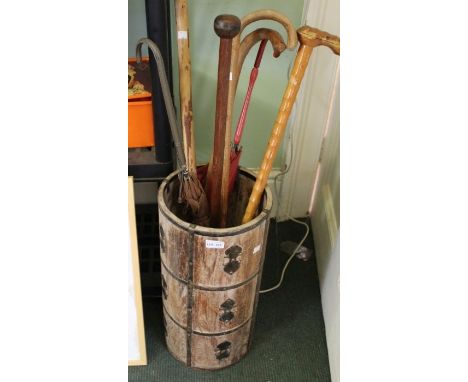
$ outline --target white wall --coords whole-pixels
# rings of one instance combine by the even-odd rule
[[[322,275],[320,279],[320,285],[321,289],[323,314],[325,323],[328,352],[331,374],[331,378],[333,382],[339,382],[340,378],[340,287],[339,283],[340,277],[340,240],[338,231],[338,237],[330,255],[325,258],[321,258],[320,266]]]
[[[290,173],[285,176],[281,200],[286,209],[279,211],[280,217],[284,215],[299,216],[310,215],[314,237],[318,273],[319,277],[331,376],[332,382],[339,382],[340,378],[340,246],[339,232],[340,222],[340,172],[339,149],[340,145],[339,66],[339,57],[333,54],[328,48],[318,47],[313,51],[297,102],[297,115],[290,125],[290,138],[293,142],[294,156]],[[304,23],[339,36],[340,30],[339,0],[308,0],[304,14]]]
[[[281,201],[282,208],[279,212],[280,221],[289,215],[295,217],[304,217],[308,214],[318,160],[320,155],[321,139],[329,117],[329,106],[333,96],[339,59],[331,50],[325,47],[317,47],[313,51],[292,113],[284,140],[285,150],[285,157],[289,161],[292,151],[293,158],[290,164],[290,170],[282,180]],[[305,5],[303,23],[339,36],[340,32],[339,0],[309,0]]]
[[[318,273],[320,282],[323,313],[325,324],[332,382],[339,382],[340,350],[340,339],[339,335],[340,315],[339,305],[340,301],[340,289],[339,285],[340,269],[340,246],[339,242],[340,212],[340,128],[339,120],[340,104],[339,79],[337,81],[333,99],[329,106],[330,112],[325,135],[322,142],[322,151],[319,164],[318,181],[311,202],[310,210],[316,255]]]

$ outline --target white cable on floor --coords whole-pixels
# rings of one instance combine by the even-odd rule
[[[289,264],[296,254],[298,250],[302,245],[306,239],[309,233],[309,225],[296,219],[292,217],[288,214],[286,214],[287,220],[291,220],[306,227],[306,231],[304,236],[291,255],[288,259],[286,263],[283,268],[279,282],[274,286],[270,288],[264,290],[260,290],[259,293],[267,293],[279,288],[281,286],[287,268]],[[274,177],[274,190],[275,198],[277,202],[277,215],[280,209],[280,203],[279,194],[277,188],[277,177],[285,175],[289,171],[293,158],[293,140],[292,127],[289,140],[290,148],[290,157],[289,164],[285,163],[285,169],[279,173]],[[296,103],[293,107],[292,117],[289,121],[294,121],[296,116],[295,114]],[[293,126],[295,123],[291,122],[290,126]]]
[[[293,253],[289,258],[283,268],[279,282],[274,286],[268,289],[264,290],[260,290],[259,293],[266,293],[274,290],[280,287],[283,281],[284,275],[287,268],[290,262],[296,254],[298,250],[302,245],[308,235],[309,231],[309,225],[305,223],[297,220],[289,216],[288,217],[289,219],[306,227],[306,232],[303,238],[299,244],[297,246],[293,252]]]

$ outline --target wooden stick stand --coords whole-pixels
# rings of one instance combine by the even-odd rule
[[[240,225],[242,215],[255,182],[255,175],[243,169],[239,170],[239,180],[230,197],[230,227],[221,229],[197,226],[184,221],[177,217],[177,201],[179,186],[177,172],[172,173],[162,182],[158,195],[164,320],[167,348],[176,359],[193,368],[214,370],[229,366],[239,361],[248,351],[251,345],[269,225],[269,217],[272,206],[272,195],[270,189],[266,188],[256,217],[246,224]]]

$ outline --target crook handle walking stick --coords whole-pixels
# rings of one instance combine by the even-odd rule
[[[274,30],[267,28],[258,28],[243,38],[240,44],[238,60],[237,66],[237,70],[240,72],[246,57],[250,50],[257,42],[265,40],[269,40],[273,49],[273,57],[278,58],[281,54],[287,47],[280,33]]]
[[[286,47],[291,50],[295,48],[298,42],[295,28],[291,21],[284,15],[274,10],[268,9],[254,11],[244,16],[241,21],[241,32],[250,24],[256,21],[263,20],[271,20],[282,24],[286,31],[288,37]],[[239,52],[241,44],[240,35],[233,38],[233,71],[232,88],[229,95],[229,105],[232,107],[234,100],[238,82],[240,73],[242,69],[243,59],[239,61]]]
[[[297,34],[294,26],[286,16],[277,11],[269,9],[264,9],[251,12],[242,18],[239,32],[232,40],[231,63],[230,65],[231,69],[228,98],[226,123],[227,129],[231,130],[232,117],[234,105],[234,101],[240,73],[242,68],[243,60],[240,62],[239,58],[241,46],[240,35],[244,28],[248,25],[259,20],[270,20],[275,21],[283,25],[288,35],[287,48],[292,50],[297,44]],[[208,168],[208,177],[211,177],[213,164],[211,158]],[[249,50],[245,50],[245,55]],[[229,145],[230,141],[225,144]],[[275,49],[275,55],[277,50]]]
[[[240,30],[240,19],[233,15],[219,15],[214,22],[214,29],[216,33],[220,38],[216,102],[214,142],[212,162],[212,170],[208,182],[208,192],[211,215],[211,223],[213,227],[225,227],[227,218],[228,188],[230,168],[230,130],[226,129],[226,124],[231,62],[231,57],[232,39],[237,36]]]
[[[340,55],[340,41],[338,37],[334,36],[315,28],[304,26],[297,31],[300,45],[281,104],[263,160],[260,171],[255,183],[244,215],[242,220],[242,224],[249,222],[254,216],[260,202],[261,197],[265,188],[271,169],[286,127],[287,121],[289,117],[308,63],[314,47],[322,45],[329,47],[335,54]]]
[[[228,129],[231,129],[232,116],[233,112],[235,96],[240,74],[246,53],[249,51],[247,49],[242,50],[240,38],[240,34],[247,25],[259,20],[271,20],[280,23],[286,30],[288,38],[286,46],[291,50],[297,45],[297,34],[294,26],[290,20],[284,15],[276,11],[268,9],[263,9],[252,12],[244,16],[241,21],[240,33],[233,38],[232,45],[231,70],[231,79],[229,88],[226,123]],[[269,32],[268,36],[260,39],[268,38],[275,47],[274,40],[275,36]],[[280,50],[274,48],[275,50],[275,56]],[[208,173],[209,175],[212,166],[209,166]],[[257,36],[251,36],[251,38],[255,38]]]
[[[145,43],[152,52],[156,61],[162,92],[167,114],[176,152],[176,156],[180,166],[183,168],[187,166],[185,155],[181,145],[180,132],[177,126],[177,119],[167,78],[163,59],[160,51],[157,45],[151,40],[147,38],[141,38],[137,41],[136,50],[136,56],[137,64],[141,64],[142,50],[142,45]]]
[[[267,40],[270,42],[273,49],[273,57],[278,58],[286,48],[286,45],[281,36],[277,31],[267,28],[258,28],[246,36],[242,41],[238,52],[239,56],[237,61],[236,67],[232,67],[234,60],[235,49],[234,48],[234,43],[235,37],[233,40],[233,47],[231,57],[231,72],[235,73],[237,69],[236,68],[241,68],[248,53],[253,46],[260,41]],[[230,119],[230,106],[232,110],[232,105],[228,104],[228,108],[226,125],[229,130],[231,128]],[[207,172],[211,177],[212,169],[212,159],[211,157],[207,168]],[[229,98],[232,90],[231,88],[234,80],[230,75],[231,81],[229,93]],[[229,189],[232,190],[233,184],[231,180],[230,183]],[[231,170],[231,177],[232,177],[233,170]],[[235,177],[231,178],[235,180]]]

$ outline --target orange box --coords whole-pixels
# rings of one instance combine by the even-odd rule
[[[138,70],[135,58],[129,58],[128,63],[134,66],[137,71],[135,78],[145,86],[145,90],[150,90],[140,94],[128,96],[128,148],[149,147],[155,146],[154,131],[152,106],[151,95],[151,81],[149,73],[149,61],[148,57],[144,57],[141,61],[147,65],[147,69],[143,72]]]

